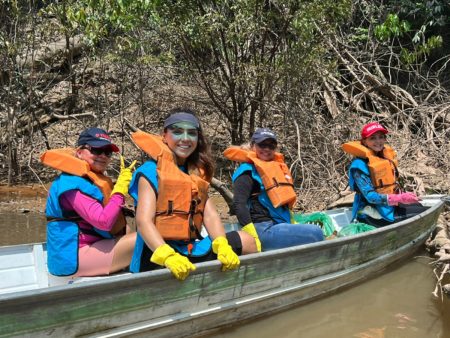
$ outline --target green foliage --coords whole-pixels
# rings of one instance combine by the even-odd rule
[[[402,48],[400,55],[402,61],[407,64],[412,64],[416,63],[420,61],[430,54],[433,50],[442,46],[443,41],[441,36],[432,36],[423,43],[418,46],[416,50],[411,52],[405,48]]]
[[[411,64],[426,61],[434,50],[437,58],[440,49],[443,57],[446,52],[444,42],[444,38],[448,33],[450,26],[450,2],[446,0],[416,1],[410,0],[389,0],[384,6],[379,8],[395,14],[389,14],[385,22],[375,27],[375,36],[381,41],[391,41],[392,45],[399,47],[401,60],[407,64]]]
[[[417,30],[411,40],[413,46],[413,50],[402,47],[400,51],[400,59],[406,64],[412,64],[423,60],[430,55],[431,51],[441,47],[443,43],[442,35],[426,37],[425,33],[426,31],[427,25],[432,25],[432,23],[428,23],[421,26],[419,30]],[[407,33],[411,31],[411,24],[405,20],[400,20],[398,14],[389,14],[386,19],[382,24],[375,26],[374,34],[377,39],[381,41],[389,41],[395,38],[401,38]]]
[[[374,33],[377,39],[381,41],[385,41],[390,39],[394,37],[399,37],[410,30],[410,24],[406,21],[398,19],[400,18],[395,14],[389,14],[384,23],[379,25],[375,26]]]
[[[404,17],[415,24],[413,28],[415,29],[422,26],[435,26],[444,27],[450,24],[450,2],[447,0],[428,0],[424,1],[410,0],[392,0],[388,2],[388,8],[391,8],[398,12],[400,16]]]
[[[350,41],[357,43],[360,42],[364,43],[368,41],[369,34],[369,30],[366,28],[358,27],[352,28],[353,32],[352,33],[349,37]]]
[[[18,51],[16,43],[17,37],[17,32],[15,32],[15,26],[20,25],[22,21],[26,19],[26,15],[21,11],[20,5],[17,1],[7,0],[0,0],[0,54],[4,57],[14,57]]]
[[[154,13],[164,40],[172,47],[178,60],[182,61],[185,68],[202,85],[217,108],[230,122],[233,142],[241,141],[244,116],[248,117],[250,131],[252,130],[256,112],[261,110],[265,100],[270,100],[273,88],[283,81],[296,81],[314,76],[314,69],[324,58],[322,39],[350,14],[350,0],[327,1],[258,1],[254,0],[178,1],[155,1]]]
[[[92,45],[94,45],[103,39],[113,36],[121,36],[116,47],[126,49],[133,45],[136,46],[131,36],[127,36],[127,33],[141,26],[144,20],[148,19],[147,15],[151,8],[151,2],[148,0],[143,1],[129,0],[110,1],[108,0],[67,0],[60,2],[50,1],[48,5],[42,11],[43,14],[54,16],[58,19],[59,27],[63,32],[70,35],[81,34]]]
[[[231,130],[239,132],[241,137],[245,114],[254,123],[255,115],[261,108],[265,100],[269,100],[274,87],[282,81],[296,81],[315,76],[314,69],[321,69],[320,63],[325,63],[322,39],[349,15],[351,2],[347,0],[304,1],[284,0],[261,1],[253,0],[218,0],[214,1],[184,0],[165,1],[155,0],[138,1],[134,0],[71,0],[55,1],[49,0],[41,14],[56,18],[57,29],[67,37],[81,36],[93,47],[108,45],[112,47],[108,52],[110,58],[117,61],[123,56],[123,62],[177,63],[183,71],[202,85],[218,109],[232,124]]]

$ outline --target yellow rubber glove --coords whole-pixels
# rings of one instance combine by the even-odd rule
[[[242,228],[242,230],[251,235],[255,240],[256,245],[258,253],[259,251],[260,253],[262,249],[260,240],[254,225],[253,223],[249,223]]]
[[[156,264],[167,267],[178,280],[184,280],[188,276],[191,271],[195,271],[196,269],[195,265],[191,263],[187,257],[183,256],[178,253],[171,247],[167,244],[163,244],[156,249],[152,255],[150,261]]]
[[[297,224],[299,223],[295,220],[294,215],[294,214],[291,210],[290,213],[290,220],[291,224]]]
[[[137,161],[133,161],[131,165],[129,167],[125,167],[124,160],[123,156],[120,156],[121,167],[120,168],[120,172],[115,185],[111,193],[111,197],[114,193],[119,193],[123,195],[124,197],[128,192],[128,187],[130,182],[132,178],[132,171]]]
[[[240,266],[240,261],[238,255],[234,252],[232,248],[228,243],[227,239],[222,236],[218,236],[220,237],[215,238],[212,243],[212,247],[213,251],[217,256],[218,260],[222,263],[222,271],[232,270]]]

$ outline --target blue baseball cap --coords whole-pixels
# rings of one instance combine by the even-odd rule
[[[251,140],[254,143],[258,144],[262,142],[267,139],[272,139],[276,142],[277,142],[277,138],[276,135],[271,129],[267,128],[258,128],[253,134]]]
[[[200,125],[199,120],[193,115],[189,113],[185,112],[180,112],[172,114],[164,121],[164,125],[163,127],[164,129],[176,123],[185,122],[192,124],[195,128],[199,129]]]
[[[94,148],[101,148],[109,146],[113,152],[119,152],[119,148],[111,142],[111,138],[108,133],[104,130],[99,128],[88,128],[82,132],[79,136],[77,143],[77,146],[88,145]]]

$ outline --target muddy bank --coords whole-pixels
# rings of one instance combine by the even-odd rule
[[[0,212],[14,212],[23,213],[27,212],[40,213],[44,213],[47,194],[48,186],[38,185],[28,185],[12,186],[0,185]]]
[[[441,215],[438,222],[434,236],[429,239],[426,243],[427,249],[434,258],[434,260],[431,264],[435,267],[433,271],[436,279],[436,285],[433,294],[436,298],[442,298],[445,296],[450,297],[450,206],[447,204],[444,211]]]
[[[46,200],[50,184],[43,185],[35,184],[30,185],[20,185],[12,186],[0,185],[0,212],[23,213],[45,213]],[[229,216],[229,207],[219,193],[213,192],[210,197],[213,199],[221,218],[225,222],[236,222],[235,216]],[[127,200],[127,205],[132,208],[133,205],[133,201],[128,195]]]

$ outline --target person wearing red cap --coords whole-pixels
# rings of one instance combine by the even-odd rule
[[[426,209],[419,202],[419,198],[412,192],[401,192],[398,182],[398,162],[396,152],[386,144],[386,137],[388,130],[378,122],[372,122],[363,126],[360,140],[345,143],[342,147],[345,152],[354,156],[349,169],[349,185],[351,190],[355,192],[352,213],[352,219],[378,227],[384,226],[418,214]]]
[[[51,274],[59,276],[92,276],[107,275],[121,270],[129,266],[131,259],[135,241],[136,233],[130,232],[125,235],[126,223],[123,208],[135,161],[129,167],[125,167],[123,157],[120,155],[121,169],[117,180],[114,186],[109,177],[105,176],[105,172],[111,161],[112,154],[119,151],[118,147],[112,143],[109,135],[105,130],[98,128],[88,128],[79,135],[76,149],[53,149],[46,152],[41,156],[41,161],[45,164],[62,172],[53,182],[49,191],[46,208],[47,224],[47,235],[48,269]]]

